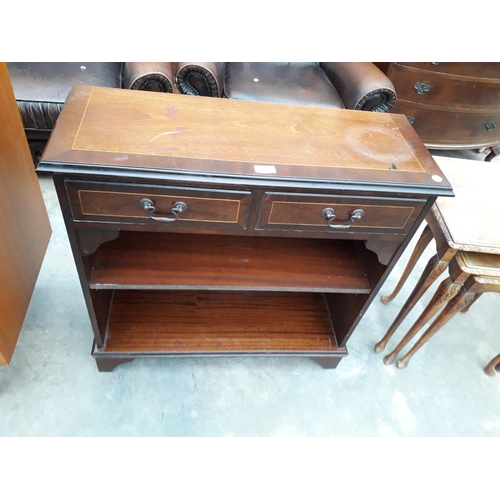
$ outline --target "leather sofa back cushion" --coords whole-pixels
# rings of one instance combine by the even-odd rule
[[[256,62],[231,62],[226,64],[224,93],[225,97],[236,99],[327,107],[337,108],[341,109],[345,108],[343,101],[321,67],[316,64],[300,63],[283,64]]]
[[[12,84],[25,129],[30,130],[51,131],[70,90],[76,84],[121,88],[122,84],[122,71],[123,63],[113,62],[90,62],[86,63],[74,62],[29,62],[25,63],[13,62],[7,64]]]

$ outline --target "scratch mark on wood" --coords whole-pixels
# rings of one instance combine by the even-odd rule
[[[169,131],[159,134],[148,141],[149,142],[151,142],[160,137],[165,135],[169,135],[176,134],[181,132],[185,132],[190,131],[183,127],[179,127],[174,131]]]

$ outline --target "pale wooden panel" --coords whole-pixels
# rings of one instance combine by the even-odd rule
[[[435,160],[453,186],[455,197],[447,198],[438,198],[436,205],[443,218],[452,240],[448,243],[454,248],[470,251],[493,253],[500,253],[500,225],[498,221],[499,206],[498,193],[498,187],[500,183],[500,169],[497,163],[492,163],[481,161],[435,156]]]
[[[36,173],[34,167],[5,63],[0,63],[0,366],[9,364],[20,332],[51,234],[50,224]]]

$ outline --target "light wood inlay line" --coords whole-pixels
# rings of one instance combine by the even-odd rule
[[[85,116],[89,107],[91,100],[95,87],[91,87],[90,93],[81,119],[79,125],[78,123],[78,128],[75,134],[75,135],[71,148],[72,149],[78,149],[76,148],[75,148],[75,144],[78,138],[82,125],[84,122]]]
[[[175,166],[175,159],[188,159],[207,160],[207,153],[212,161],[230,165],[235,164],[245,165],[245,175],[263,176],[253,170],[253,162],[257,164],[263,163],[277,167],[278,172],[264,177],[290,177],[298,174],[288,172],[289,168],[349,169],[364,170],[391,170],[391,164],[395,162],[399,171],[426,172],[398,126],[389,114],[377,118],[377,127],[365,130],[374,130],[380,142],[394,141],[392,150],[404,150],[405,156],[399,159],[386,152],[382,157],[374,155],[372,136],[368,142],[361,137],[369,119],[361,114],[354,116],[348,109],[341,120],[335,113],[331,122],[327,121],[329,111],[317,107],[314,124],[315,129],[307,133],[297,133],[296,128],[308,127],[310,116],[306,106],[294,106],[294,111],[300,115],[293,132],[297,134],[297,141],[288,140],[282,146],[286,151],[288,147],[298,148],[297,155],[274,154],[260,157],[260,151],[272,146],[257,125],[267,126],[269,120],[258,120],[254,129],[246,127],[246,122],[238,118],[244,114],[241,109],[242,103],[232,101],[223,103],[223,107],[228,107],[228,117],[234,116],[233,121],[223,127],[233,126],[236,136],[235,143],[248,133],[248,142],[242,141],[243,146],[230,151],[220,147],[221,138],[227,132],[218,123],[209,133],[201,128],[188,128],[193,114],[192,103],[171,100],[179,115],[179,121],[162,123],[165,117],[157,112],[168,102],[156,96],[152,97],[144,113],[149,115],[148,122],[152,137],[146,142],[145,128],[133,119],[138,104],[131,102],[122,102],[117,99],[132,118],[127,121],[110,119],[105,122],[93,119],[97,110],[109,105],[103,95],[102,89],[94,87],[88,97],[85,109],[77,128],[71,149],[76,152],[91,152],[112,155],[170,157],[175,169],[190,170],[187,166]],[[349,154],[336,154],[334,149],[327,152],[325,148],[325,133],[329,129],[335,137],[343,129],[352,138],[343,145]],[[281,105],[282,109],[273,108],[276,115],[293,125],[295,117],[289,106]],[[215,104],[203,102],[204,106],[199,112],[209,120],[213,120]],[[300,147],[295,145],[309,140],[310,150],[319,154],[301,154]],[[264,148],[248,148],[244,144],[258,143],[263,140]],[[221,165],[212,167],[204,166],[205,172],[220,172]],[[114,133],[112,142],[105,138],[112,128]],[[351,151],[350,144],[355,142],[358,150]],[[134,97],[139,103],[145,97],[139,95]],[[257,111],[260,103],[255,103],[255,116],[259,116]],[[154,140],[155,148],[145,147]],[[204,148],[191,147],[203,142]],[[128,159],[122,165],[127,166],[133,159]],[[278,129],[283,142],[283,129]],[[131,134],[136,138],[130,141]],[[304,161],[296,160],[304,157]]]
[[[414,207],[389,206],[379,205],[349,204],[331,203],[327,202],[323,203],[313,202],[295,202],[273,201],[272,204],[268,220],[268,224],[283,225],[317,226],[322,226],[326,225],[326,218],[324,224],[313,224],[296,221],[286,222],[273,222],[272,219],[273,212],[275,205],[279,204],[286,205],[306,205],[304,204],[312,205],[316,205],[321,208],[317,214],[321,214],[321,210],[329,206],[336,207],[348,206],[353,210],[357,208],[362,208],[366,211],[372,209],[386,209],[409,210],[410,212],[402,226],[384,226],[378,225],[375,227],[386,229],[404,229],[406,226],[415,209]],[[375,226],[366,226],[359,223],[358,219],[353,227],[358,228],[372,228]]]
[[[388,116],[394,125],[395,129],[397,130],[400,137],[404,142],[412,153],[413,157],[418,164],[422,172],[426,171],[416,156],[413,150],[408,142],[402,134],[401,131],[396,125],[393,120],[391,115],[389,114]]]
[[[241,204],[240,200],[225,199],[217,198],[209,198],[178,195],[180,196],[170,195],[164,195],[141,193],[118,192],[94,190],[78,190],[78,195],[80,202],[80,207],[82,215],[108,217],[123,217],[132,218],[149,219],[149,215],[130,215],[106,213],[95,213],[85,210],[82,194],[90,193],[109,194],[128,195],[136,197],[139,199],[146,197],[156,198],[167,198],[178,199],[178,201],[189,200],[197,200],[208,201],[206,200],[228,203],[237,203],[235,220],[216,220],[212,219],[208,220],[196,218],[195,220],[187,217],[183,214],[179,220],[186,221],[221,223],[238,223],[239,219]]]

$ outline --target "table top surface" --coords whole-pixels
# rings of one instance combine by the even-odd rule
[[[452,248],[465,251],[500,254],[500,224],[498,219],[500,211],[500,167],[497,163],[455,158],[434,156],[434,158],[452,184],[455,195],[453,198],[438,198],[435,205],[438,210],[448,230],[443,232],[448,243]]]
[[[262,178],[346,182],[411,187],[414,191],[444,196],[452,195],[451,186],[407,120],[403,115],[202,97],[95,87],[75,86],[67,99],[44,153],[38,170],[56,172],[68,171],[68,165],[106,166],[109,171],[121,172],[144,169],[160,172],[169,171],[219,176],[241,175],[253,178]]]

